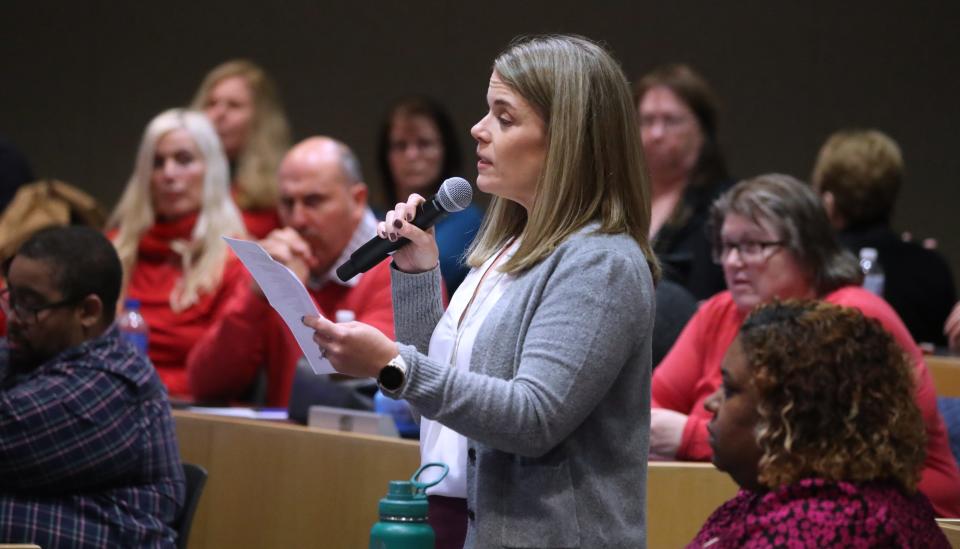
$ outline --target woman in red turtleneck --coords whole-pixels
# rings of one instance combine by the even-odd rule
[[[227,161],[215,129],[203,114],[192,111],[172,108],[150,121],[143,136],[132,175],[121,199],[109,222],[110,234],[124,267],[126,297],[138,299],[149,328],[149,356],[173,398],[190,399],[184,366],[191,347],[221,315],[228,297],[240,284],[250,284],[248,275],[222,239],[222,235],[241,236],[245,235],[243,222],[230,194]]]

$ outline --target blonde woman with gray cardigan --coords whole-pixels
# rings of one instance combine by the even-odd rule
[[[437,248],[432,231],[421,231],[410,222],[422,197],[415,195],[388,213],[378,232],[382,238],[412,240],[393,256],[393,290],[397,343],[362,323],[335,324],[321,318],[306,318],[317,342],[337,370],[350,375],[377,377],[386,395],[407,400],[424,418],[420,446],[424,461],[444,460],[451,468],[450,477],[431,494],[431,521],[438,533],[438,547],[644,547],[652,326],[657,265],[648,243],[649,215],[648,191],[629,87],[617,63],[597,44],[574,36],[544,36],[516,40],[495,60],[487,94],[489,112],[471,129],[478,150],[478,189],[494,195],[490,211],[467,257],[472,271],[443,310]]]

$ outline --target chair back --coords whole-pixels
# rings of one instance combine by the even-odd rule
[[[183,467],[186,483],[186,495],[183,507],[171,526],[177,531],[177,549],[186,549],[194,515],[208,475],[207,471],[199,465],[183,462]]]

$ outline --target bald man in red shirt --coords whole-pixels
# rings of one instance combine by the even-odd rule
[[[334,271],[354,251],[376,234],[376,218],[367,206],[367,186],[363,183],[357,159],[345,144],[327,137],[312,137],[296,145],[288,152],[280,166],[278,177],[280,199],[278,209],[283,227],[273,231],[259,243],[276,260],[290,268],[305,285],[322,313],[329,318],[336,318],[338,311],[348,311],[351,318],[374,326],[390,337],[394,337],[389,266],[387,261],[347,282],[340,282]],[[189,355],[187,365],[190,388],[198,400],[236,401],[247,394],[262,370],[266,373],[266,406],[287,406],[290,396],[292,381],[301,352],[291,333],[252,281],[230,299],[227,313],[198,343]]]

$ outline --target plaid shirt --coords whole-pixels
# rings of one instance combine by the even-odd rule
[[[0,543],[36,543],[45,549],[109,547],[174,547],[176,534],[169,526],[184,501],[185,484],[166,392],[152,366],[121,338],[115,325],[101,336],[69,349],[29,373],[11,376],[6,340],[0,340],[0,492]]]

